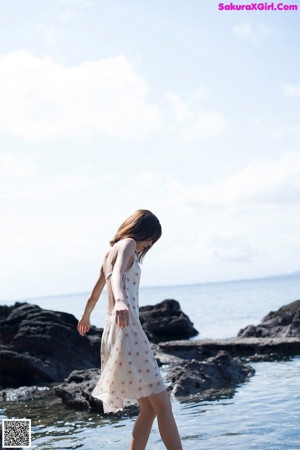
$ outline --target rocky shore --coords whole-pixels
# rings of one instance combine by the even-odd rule
[[[282,307],[276,312],[271,311],[268,315],[263,318],[260,324],[256,326],[250,325],[240,331],[238,336],[242,338],[256,337],[257,338],[282,338],[283,340],[287,338],[300,337],[300,300],[298,300]]]
[[[216,356],[219,351],[226,351],[230,356],[242,358],[251,361],[279,359],[295,356],[300,354],[300,335],[299,337],[277,338],[245,338],[217,339],[215,340],[211,339],[188,341],[177,341],[162,343],[159,345],[161,352],[159,357],[164,361],[169,359],[171,355],[186,360],[194,359],[201,360],[211,357]]]
[[[99,349],[102,334],[102,330],[92,326],[87,336],[81,337],[76,330],[78,320],[71,314],[43,309],[36,305],[24,303],[16,303],[12,307],[0,306],[0,382],[2,387],[9,386],[18,387],[22,386],[61,381],[69,375],[74,369],[86,369],[100,366]]]
[[[253,368],[249,365],[249,361],[268,360],[300,355],[300,300],[285,306],[274,312],[270,312],[258,326],[251,325],[240,331],[237,338],[221,340],[185,340],[198,334],[189,318],[182,312],[179,303],[174,300],[166,300],[156,305],[140,309],[141,321],[146,332],[153,345],[155,356],[163,371],[168,390],[179,399],[195,398],[200,399],[208,399],[231,394],[236,386],[254,374]],[[77,319],[70,314],[42,309],[38,306],[25,303],[17,303],[11,307],[0,307],[0,380],[1,384],[0,401],[19,401],[43,397],[54,394],[62,399],[63,403],[74,409],[83,410],[102,411],[102,403],[90,395],[99,377],[99,352],[102,330],[93,327],[86,337],[79,336],[76,329]],[[133,407],[132,412],[137,412]]]
[[[194,327],[188,316],[181,310],[179,302],[171,299],[167,299],[162,302],[155,305],[141,307],[139,311],[140,315],[140,320],[144,330],[148,338],[151,342],[158,343],[166,341],[176,340],[180,336],[181,339],[188,339],[197,336],[199,333]]]

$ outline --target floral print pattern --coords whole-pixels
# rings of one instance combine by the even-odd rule
[[[115,315],[114,311],[107,315],[104,326],[101,344],[101,376],[92,393],[93,396],[103,401],[104,412],[115,412],[121,410],[127,405],[134,402],[139,398],[146,397],[156,394],[165,390],[164,383],[155,359],[149,342],[142,328],[139,317],[138,291],[141,269],[136,255],[133,264],[130,269],[126,272],[122,279],[126,302],[129,309],[129,319],[130,323],[128,327],[121,329],[115,322]],[[108,283],[111,272],[109,272],[106,277]]]

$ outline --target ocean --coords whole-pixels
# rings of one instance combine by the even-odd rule
[[[300,449],[300,356],[281,361],[251,363],[257,373],[244,383],[238,385],[232,395],[212,401],[197,401],[180,402],[174,399],[172,401],[174,412],[185,450],[215,449],[230,450],[264,449],[277,450],[293,450]],[[300,275],[286,276],[251,280],[178,286],[140,287],[140,306],[157,303],[167,298],[178,300],[182,309],[191,319],[200,334],[194,339],[215,338],[228,338],[236,336],[239,330],[249,324],[258,324],[265,315],[284,305],[300,298]],[[134,419],[125,415],[120,418],[112,418],[95,413],[75,411],[65,408],[58,398],[55,402],[29,401],[17,404],[9,403],[0,405],[0,418],[32,418],[32,448],[42,450],[57,449],[61,450],[74,449],[90,450],[101,449],[128,450],[131,432]],[[69,312],[80,318],[89,293],[81,293],[68,295],[15,300],[37,304],[44,308]],[[106,297],[103,293],[93,313],[91,322],[98,327],[102,327],[106,311]],[[149,450],[161,450],[165,448],[161,441],[156,422],[148,443]],[[0,303],[10,304],[14,301]]]

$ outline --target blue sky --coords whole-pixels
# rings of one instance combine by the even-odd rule
[[[161,219],[164,235],[147,256],[143,269],[142,285],[184,284],[200,282],[259,277],[299,270],[300,243],[300,109],[299,11],[218,11],[218,1],[194,1],[72,0],[13,0],[0,3],[0,120],[1,270],[2,274],[0,299],[87,291],[93,286],[109,241],[122,221],[138,208],[151,209]]]

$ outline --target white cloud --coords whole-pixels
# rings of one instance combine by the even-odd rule
[[[7,155],[0,155],[0,172],[4,175],[16,177],[26,177],[31,175],[37,172],[37,168],[36,164],[30,161],[24,161],[24,159],[19,156],[6,154]]]
[[[148,86],[142,78],[136,74],[132,66],[124,56],[85,62],[76,67],[67,67],[53,61],[50,57],[40,58],[27,51],[19,51],[5,55],[0,58],[0,95],[1,99],[0,122],[0,128],[23,138],[31,140],[41,141],[62,136],[72,136],[80,134],[88,134],[95,131],[126,138],[139,138],[143,137],[157,126],[159,111],[157,107],[147,102],[146,98],[148,90]]]
[[[165,98],[169,101],[173,110],[174,111],[176,120],[184,120],[186,117],[188,113],[188,107],[184,101],[177,95],[173,93],[169,93],[165,94]]]
[[[225,129],[225,119],[216,111],[211,108],[205,108],[200,104],[203,97],[203,90],[187,102],[174,93],[167,93],[165,97],[169,104],[169,108],[161,108],[147,101],[148,85],[136,72],[125,56],[121,56],[93,61],[86,61],[75,67],[67,67],[57,63],[49,57],[40,58],[27,51],[23,50],[0,57],[0,95],[1,99],[0,128],[27,140],[42,141],[60,137],[84,136],[96,132],[124,138],[139,139],[160,128],[162,122],[161,117],[165,117],[164,125],[171,134],[179,135],[184,142],[192,142],[215,136]],[[50,42],[54,43],[55,39],[54,35],[50,35]]]
[[[8,186],[5,183],[6,188],[0,190],[0,197],[5,197],[32,200],[50,199],[59,198],[61,202],[63,195],[72,195],[76,196],[76,193],[84,191],[88,191],[88,189],[98,189],[115,180],[116,176],[112,174],[99,175],[83,174],[77,173],[73,175],[67,175],[43,176],[38,179],[38,189],[36,182],[25,185],[21,183],[15,184]],[[2,170],[6,175],[23,177],[31,175],[37,172],[36,166],[29,162],[25,163],[18,161],[14,162],[14,164],[1,164],[1,158],[0,161],[0,174]]]
[[[270,36],[274,31],[263,23],[259,23],[255,28],[252,24],[248,22],[244,22],[239,24],[232,26],[231,30],[234,37],[238,40],[244,42],[248,42],[257,43],[266,38]]]
[[[61,219],[58,221],[45,221],[38,217],[33,221],[29,220],[24,216],[21,221],[16,221],[8,225],[1,223],[0,243],[2,251],[2,256],[4,253],[9,260],[17,259],[28,256],[28,252],[33,253],[40,259],[41,256],[48,258],[52,256],[59,258],[63,257],[67,252],[70,256],[80,255],[80,251],[84,255],[90,238],[84,230],[89,229],[90,234],[100,223],[96,224],[90,219],[85,219],[80,217],[76,219]]]
[[[250,262],[260,259],[261,255],[260,252],[246,232],[240,231],[225,231],[223,232],[218,232],[203,236],[198,240],[197,247],[202,249],[202,252],[205,257],[211,260],[221,261]]]
[[[300,98],[300,84],[293,85],[289,84],[285,84],[287,85],[284,85],[283,90],[284,94],[289,97]]]
[[[206,139],[217,135],[225,129],[225,119],[217,112],[211,109],[206,109],[201,105],[201,101],[203,98],[203,91],[199,90],[196,96],[197,102],[192,95],[189,102],[184,102],[181,97],[174,93],[167,93],[164,97],[168,100],[175,117],[167,117],[167,123],[170,132],[178,133],[182,140],[186,142],[194,142],[198,140]]]
[[[200,265],[200,261],[206,264],[219,262],[248,263],[262,259],[262,254],[247,232],[243,230],[225,230],[223,231],[219,231],[204,233],[198,236],[194,241],[192,247],[186,245],[174,244],[169,247],[166,255],[165,256],[173,261],[185,261],[194,262]]]
[[[188,187],[178,182],[169,183],[169,190],[176,193],[180,197],[183,202],[191,205],[208,206],[229,206],[234,205],[244,206],[248,204],[283,204],[298,202],[300,201],[300,153],[291,153],[284,154],[276,161],[257,159],[242,169],[228,177],[212,185],[197,185],[192,187]]]
[[[192,119],[188,125],[187,123],[183,128],[182,133],[183,138],[188,142],[192,142],[200,139],[204,139],[209,138],[215,136],[221,132],[225,129],[225,119],[218,113],[212,110],[202,111],[194,114],[193,115]]]

